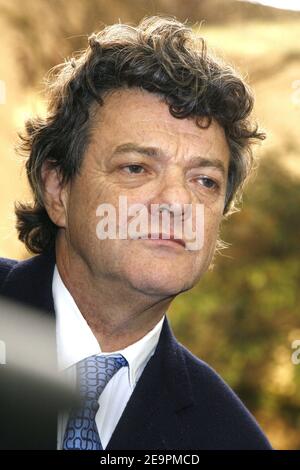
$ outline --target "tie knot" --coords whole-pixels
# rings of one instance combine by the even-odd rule
[[[85,399],[98,401],[100,395],[109,381],[120,368],[128,365],[127,360],[120,354],[109,356],[102,356],[94,355],[84,359],[77,364],[77,379],[79,392]]]

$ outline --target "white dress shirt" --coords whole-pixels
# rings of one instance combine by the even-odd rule
[[[138,341],[123,349],[112,352],[102,352],[99,344],[88,324],[79,310],[73,298],[63,282],[55,265],[52,288],[56,318],[56,331],[58,362],[59,370],[64,372],[74,383],[75,379],[75,364],[80,361],[92,355],[98,354],[105,355],[122,354],[127,360],[129,367],[122,367],[110,380],[100,396],[99,401],[99,408],[95,419],[103,449],[105,449],[131,395],[137,382],[150,358],[154,353],[157,345],[164,320],[164,316],[151,331]],[[58,418],[58,431],[57,448],[61,450],[68,417],[66,413]]]

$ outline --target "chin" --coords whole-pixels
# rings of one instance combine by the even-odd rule
[[[189,279],[184,282],[178,277],[174,279],[174,272],[170,277],[162,276],[158,277],[157,272],[153,277],[148,274],[144,277],[142,275],[137,279],[132,279],[131,282],[132,286],[137,290],[146,294],[152,295],[165,296],[174,296],[179,294],[193,287],[193,285]]]

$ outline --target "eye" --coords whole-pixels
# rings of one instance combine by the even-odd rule
[[[219,184],[214,180],[208,177],[204,176],[197,178],[197,181],[199,181],[201,185],[208,189],[214,190],[219,188]]]
[[[126,173],[133,174],[138,174],[142,173],[143,170],[144,172],[144,168],[140,165],[136,164],[133,164],[129,165],[122,167],[122,171],[123,169]]]

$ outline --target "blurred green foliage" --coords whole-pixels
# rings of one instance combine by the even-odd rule
[[[234,214],[223,224],[222,239],[230,243],[230,247],[215,259],[214,267],[193,290],[178,297],[172,305],[170,317],[177,337],[195,354],[213,366],[235,390],[271,434],[286,434],[287,446],[300,449],[300,365],[293,365],[291,359],[292,349],[291,344],[294,339],[300,339],[299,307],[300,303],[300,278],[299,247],[300,225],[299,209],[300,205],[300,180],[294,178],[280,164],[281,155],[266,155],[261,163],[257,177],[251,182],[245,195],[242,211]],[[283,421],[278,420],[278,415],[282,417]]]

